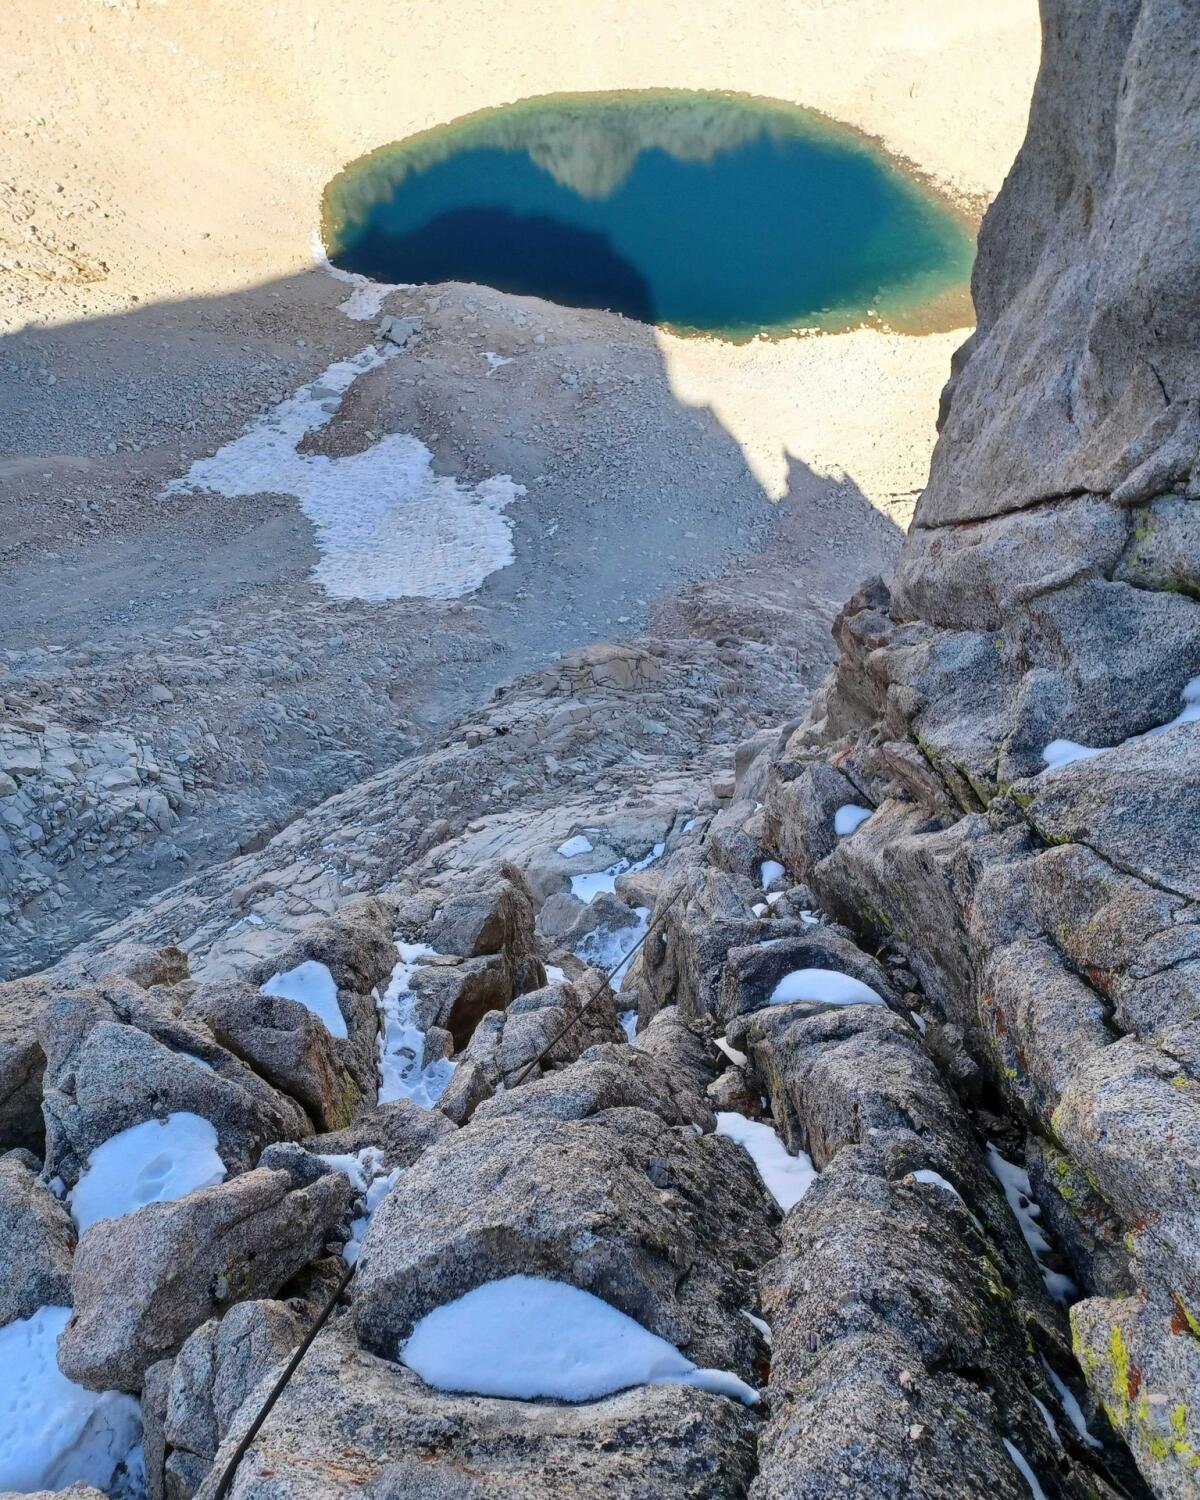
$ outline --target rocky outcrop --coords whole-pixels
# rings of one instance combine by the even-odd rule
[[[1023,1124],[1029,1169],[1083,1296],[1070,1310],[1076,1352],[1091,1385],[1157,1495],[1193,1495],[1200,1439],[1195,1403],[1200,1082],[1194,1032],[1200,1001],[1196,933],[1200,845],[1193,816],[1200,738],[1191,711],[1200,664],[1195,504],[1200,498],[1200,301],[1196,300],[1197,238],[1181,229],[1200,212],[1200,177],[1191,140],[1200,107],[1190,7],[1129,0],[1099,8],[1047,0],[1045,53],[1025,146],[982,231],[974,284],[979,328],[955,361],[930,479],[890,589],[877,580],[852,598],[834,627],[840,655],[808,721],[774,757],[766,798],[768,840],[829,911],[872,944],[896,951],[924,991],[930,1046],[993,1089]],[[833,816],[848,802],[872,810],[866,822],[840,837]]]
[[[291,1147],[259,1168],[218,1186],[198,1190],[172,1202],[151,1204],[123,1217],[95,1222],[81,1238],[72,1269],[74,1311],[60,1342],[59,1364],[68,1377],[90,1388],[139,1391],[149,1366],[174,1353],[194,1329],[236,1302],[269,1296],[317,1256],[348,1214],[354,1195],[344,1175],[324,1168],[304,1152]]]
[[[43,1305],[63,1306],[70,1303],[71,1260],[76,1235],[68,1213],[38,1177],[38,1161],[26,1152],[16,1150],[0,1155],[0,1327],[16,1319],[28,1319]]]

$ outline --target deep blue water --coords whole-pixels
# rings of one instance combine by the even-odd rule
[[[485,113],[381,150],[347,168],[326,190],[324,222],[327,249],[334,264],[379,280],[403,282],[472,281],[573,306],[613,309],[643,321],[737,337],[807,326],[844,327],[872,312],[897,326],[922,321],[922,310],[964,294],[974,248],[967,230],[936,198],[859,137],[803,110],[731,96],[652,94],[553,97]]]

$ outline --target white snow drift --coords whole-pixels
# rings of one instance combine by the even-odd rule
[[[741,1144],[751,1156],[763,1182],[783,1211],[787,1212],[802,1198],[818,1175],[809,1155],[801,1150],[795,1156],[789,1153],[774,1128],[767,1123],[754,1121],[739,1113],[724,1111],[716,1113],[717,1134],[725,1135]]]
[[[56,1343],[71,1314],[68,1307],[43,1306],[28,1319],[14,1320],[0,1329],[0,1490],[21,1492],[62,1489],[78,1481],[107,1491],[123,1463],[129,1472],[140,1470],[141,1410],[135,1398],[119,1392],[94,1393],[68,1380],[57,1367]]]
[[[549,1279],[517,1275],[487,1283],[421,1317],[400,1350],[400,1360],[436,1389],[515,1399],[549,1398],[575,1402],[590,1401],[633,1386],[660,1384],[689,1385],[755,1405],[759,1393],[731,1372],[697,1368],[676,1348],[600,1298],[571,1285]]]
[[[1044,748],[1042,758],[1048,769],[1055,769],[1082,759],[1090,758],[1104,753],[1105,749],[1120,748],[1161,734],[1178,726],[1200,720],[1200,677],[1194,677],[1186,684],[1181,695],[1183,707],[1181,711],[1173,720],[1142,733],[1130,737],[1114,747],[1089,747],[1064,739],[1056,739]]]
[[[355,357],[331,364],[318,378],[252,422],[245,432],[168,484],[163,494],[208,490],[233,499],[283,493],[296,497],[304,514],[313,522],[321,556],[314,572],[318,582],[334,597],[380,601],[403,597],[453,599],[478,588],[491,572],[512,563],[511,525],[502,513],[526,491],[506,475],[487,478],[471,488],[433,472],[431,451],[414,435],[391,434],[356,453],[338,457],[299,451],[302,439],[330,423],[351,384],[401,352],[369,346]]]
[[[776,985],[769,998],[769,1004],[807,1001],[837,1006],[860,1004],[883,1005],[883,999],[875,990],[853,977],[831,970],[816,968],[794,970],[783,977]]]
[[[337,986],[327,965],[308,959],[291,970],[273,975],[262,987],[262,994],[293,999],[319,1018],[334,1037],[347,1038],[348,1030],[337,999]]]
[[[190,1112],[172,1112],[165,1120],[151,1119],[118,1133],[91,1152],[88,1166],[67,1198],[71,1213],[80,1234],[98,1220],[116,1218],[152,1203],[172,1201],[196,1189],[217,1184],[225,1179],[227,1169],[219,1154],[217,1130],[206,1118]]]
[[[410,988],[412,975],[420,959],[434,954],[435,950],[426,944],[397,941],[398,961],[392,971],[388,985],[382,997],[377,996],[381,1023],[378,1047],[380,1082],[378,1102],[385,1103],[404,1098],[423,1108],[432,1108],[442,1096],[456,1065],[444,1057],[424,1066],[424,1033],[414,1022],[413,1013],[417,998]]]

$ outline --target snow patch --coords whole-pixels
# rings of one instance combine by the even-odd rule
[[[647,868],[661,857],[665,849],[665,844],[660,842],[653,845],[650,851],[638,861],[632,862],[627,859],[621,859],[604,869],[571,877],[571,894],[584,904],[590,904],[595,896],[603,892],[614,893],[616,877],[624,873],[637,873]]]
[[[752,1121],[737,1112],[722,1111],[716,1113],[716,1133],[731,1138],[743,1146],[750,1155],[765,1185],[785,1213],[800,1201],[818,1175],[808,1154],[802,1151],[793,1156],[787,1150],[774,1128],[763,1122]]]
[[[414,291],[414,284],[400,284],[376,282],[359,273],[351,272],[335,266],[330,262],[318,232],[314,230],[311,241],[311,252],[315,264],[332,278],[354,288],[349,297],[339,305],[339,310],[348,318],[358,321],[371,320],[378,317],[387,296],[396,291]]]
[[[114,1135],[91,1152],[86,1169],[67,1197],[72,1217],[80,1234],[98,1220],[118,1218],[151,1203],[173,1201],[192,1191],[223,1182],[227,1169],[217,1151],[218,1135],[210,1121],[191,1112],[173,1112],[164,1120],[150,1119]]]
[[[657,1384],[689,1385],[756,1405],[759,1393],[730,1372],[697,1368],[679,1350],[600,1298],[566,1283],[518,1274],[487,1283],[419,1318],[399,1352],[400,1360],[435,1389],[522,1400],[545,1398],[574,1402],[591,1401],[630,1387]]]
[[[845,804],[836,809],[833,822],[835,835],[841,838],[851,834],[872,815],[873,809],[854,804]]]
[[[1034,1500],[1048,1500],[1034,1472],[1021,1452],[1009,1438],[1002,1438],[1003,1444],[1012,1462],[1027,1482]]]
[[[764,860],[760,866],[760,884],[764,890],[786,873],[784,865],[776,860]]]
[[[371,345],[354,357],[331,364],[320,376],[250,424],[244,433],[167,485],[162,496],[208,490],[230,498],[249,498],[268,493],[293,495],[314,526],[320,557],[315,570],[316,581],[333,597],[381,601],[403,597],[454,599],[478,588],[491,573],[513,562],[511,526],[503,511],[526,491],[506,474],[487,478],[472,487],[433,472],[431,450],[412,434],[390,434],[360,451],[339,457],[299,451],[303,438],[329,424],[349,387],[359,378],[401,353]]]
[[[337,1000],[337,987],[328,966],[313,960],[306,960],[291,970],[273,975],[261,988],[261,993],[270,996],[290,998],[298,1002],[322,1021],[332,1036],[345,1039],[349,1036],[346,1023]]]
[[[0,1329],[0,1367],[4,1372],[3,1392],[0,1396],[0,1489],[10,1491],[58,1490],[78,1482],[109,1490],[122,1464],[132,1470],[137,1463],[142,1431],[140,1404],[131,1396],[115,1392],[94,1393],[67,1379],[57,1367],[57,1340],[71,1315],[69,1307],[43,1306],[29,1318],[15,1320]]]
[[[1121,748],[1158,735],[1178,726],[1200,720],[1200,677],[1194,677],[1185,686],[1181,695],[1183,706],[1181,711],[1173,720],[1142,733],[1131,736],[1114,747],[1089,747],[1064,739],[1056,739],[1046,746],[1041,755],[1047,768],[1053,769],[1104,753],[1106,749]]]
[[[566,973],[560,966],[547,964],[545,968],[548,983],[554,984],[570,982]]]
[[[412,1020],[417,998],[410,988],[412,975],[420,959],[434,954],[435,950],[426,944],[397,942],[398,963],[393,969],[384,995],[377,998],[381,1022],[378,1049],[380,1080],[378,1103],[384,1103],[405,1097],[422,1108],[432,1108],[442,1096],[456,1065],[448,1058],[438,1059],[423,1067],[424,1033]]]
[[[631,1044],[635,1039],[637,1031],[638,1010],[634,1008],[618,1012],[618,1020],[628,1040]]]
[[[1079,1436],[1086,1445],[1094,1449],[1100,1449],[1103,1445],[1090,1431],[1078,1399],[1045,1358],[1041,1355],[1041,1361],[1047,1376],[1057,1393],[1064,1413]]]
[[[396,1184],[399,1178],[401,1169],[385,1170],[383,1148],[368,1146],[356,1153],[342,1154],[322,1154],[317,1158],[344,1174],[360,1196],[357,1206],[359,1212],[350,1224],[350,1236],[342,1252],[346,1264],[354,1264],[360,1252],[363,1238],[375,1210]]]
[[[1011,1210],[1016,1218],[1026,1243],[1039,1267],[1048,1292],[1057,1301],[1065,1305],[1077,1297],[1077,1288],[1070,1278],[1047,1267],[1042,1257],[1053,1248],[1039,1225],[1041,1211],[1032,1194],[1029,1178],[1025,1169],[1003,1157],[991,1141],[986,1143],[986,1158],[988,1166],[1001,1185]]]
[[[748,1067],[748,1058],[746,1053],[735,1048],[729,1043],[726,1037],[722,1037],[715,1039],[714,1045],[736,1066],[743,1068]]]
[[[853,977],[831,970],[816,968],[808,968],[790,972],[777,983],[769,998],[769,1004],[803,1001],[839,1006],[858,1004],[884,1005],[883,999],[875,990]]]
[[[592,852],[594,846],[585,834],[578,834],[568,839],[563,843],[559,845],[556,852],[565,859]]]
[[[608,981],[613,993],[618,992],[635,956],[636,945],[641,942],[648,928],[650,909],[646,907],[630,908],[631,920],[625,925],[614,927],[607,925],[600,926],[584,936],[574,950],[576,956],[593,967],[605,971],[612,970]]]
[[[760,1333],[769,1348],[773,1343],[773,1337],[771,1329],[764,1319],[746,1309],[740,1309],[742,1316]]]

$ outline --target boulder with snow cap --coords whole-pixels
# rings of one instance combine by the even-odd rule
[[[229,1500],[298,1500],[343,1489],[348,1474],[362,1500],[600,1500],[726,1500],[745,1493],[754,1471],[755,1414],[738,1400],[678,1385],[638,1386],[598,1400],[578,1404],[453,1395],[428,1387],[411,1369],[358,1347],[347,1327],[323,1329],[237,1469]],[[212,1500],[217,1479],[258,1404],[250,1399],[235,1419],[197,1500]]]
[[[44,1305],[62,1306],[70,1303],[70,1273],[76,1231],[66,1210],[38,1176],[38,1162],[29,1153],[15,1149],[0,1156],[0,1327],[16,1319],[27,1319]]]
[[[85,988],[67,987],[50,1002],[40,1031],[47,1060],[43,1105],[47,1129],[47,1171],[73,1186],[85,1169],[90,1153],[112,1137],[139,1123],[181,1111],[207,1119],[217,1130],[220,1157],[230,1173],[251,1167],[268,1142],[311,1134],[311,1122],[297,1103],[271,1086],[250,1067],[217,1044],[210,1031],[200,1023],[176,1017],[155,995],[124,980],[105,981]]]
[[[68,1377],[92,1389],[139,1390],[148,1367],[176,1351],[192,1331],[237,1302],[270,1296],[319,1254],[351,1209],[354,1193],[346,1176],[323,1166],[300,1149],[279,1147],[270,1164],[215,1186],[196,1190],[171,1202],[155,1203],[123,1216],[94,1223],[79,1240],[72,1271],[73,1313],[59,1342],[59,1363]]]
[[[371,1221],[361,1250],[353,1317],[363,1346],[392,1358],[418,1318],[481,1284],[507,1275],[545,1276],[593,1292],[675,1346],[698,1366],[721,1368],[753,1380],[756,1346],[753,1330],[739,1312],[753,1297],[752,1268],[773,1253],[772,1208],[748,1158],[730,1139],[672,1127],[646,1110],[623,1108],[579,1120],[511,1116],[472,1123],[433,1147],[405,1173],[404,1191],[385,1198]]]
[[[800,971],[826,971],[851,977],[876,995],[880,1003],[899,1005],[899,998],[883,967],[835,929],[827,926],[809,926],[802,935],[784,937],[730,949],[719,982],[717,1000],[719,1018],[727,1020],[772,1003],[778,989],[790,974]],[[813,984],[813,1000],[821,1001],[821,985]]]
[[[334,1037],[322,1020],[298,1001],[282,996],[273,996],[241,981],[222,980],[196,987],[182,1014],[207,1026],[219,1044],[252,1067],[276,1089],[298,1101],[318,1129],[335,1130],[348,1123],[362,1100],[362,1089],[349,1069],[354,1056],[346,1040]]]
[[[260,987],[276,976],[292,973],[302,965],[317,964],[327,971],[345,1027],[348,1064],[364,1095],[369,1095],[375,1080],[375,1053],[378,1028],[378,1012],[373,992],[385,990],[397,958],[393,936],[396,903],[374,897],[348,902],[332,916],[306,929],[295,941],[249,971],[246,977]]]

